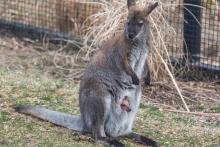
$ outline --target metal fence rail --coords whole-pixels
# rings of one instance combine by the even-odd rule
[[[64,33],[68,35],[81,35],[81,28],[86,18],[91,15],[98,11],[100,7],[97,3],[93,3],[98,0],[89,0],[91,1],[85,0],[9,0],[11,1],[5,0],[0,0],[0,22],[21,26],[23,24],[24,28],[32,26],[39,30],[41,29],[46,30],[50,30],[51,32]]]

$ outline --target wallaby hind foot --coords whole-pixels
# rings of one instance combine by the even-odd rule
[[[134,140],[136,142],[140,144],[154,147],[159,147],[159,146],[154,140],[138,134],[134,132],[130,133],[127,137]]]

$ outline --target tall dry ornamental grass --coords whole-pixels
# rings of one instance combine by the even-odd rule
[[[152,46],[150,50],[149,58],[150,68],[152,72],[153,79],[162,80],[171,74],[163,71],[167,68],[167,64],[170,64],[170,61],[168,51],[169,51],[168,47],[172,44],[181,44],[181,40],[176,41],[176,32],[173,26],[168,23],[169,19],[168,15],[169,15],[167,10],[171,8],[175,13],[175,7],[179,5],[180,1],[178,0],[172,3],[168,1],[161,2],[158,8],[150,15],[151,29],[151,40]],[[117,32],[123,31],[125,21],[127,14],[127,0],[101,0],[98,2],[94,2],[101,5],[101,11],[90,17],[86,20],[91,22],[90,25],[84,28],[85,32],[86,32],[83,37],[85,47],[82,50],[86,53],[84,58],[88,59],[93,52],[99,49],[99,46],[104,42],[113,36]],[[156,1],[154,0],[137,0],[138,4],[145,7],[145,3],[151,3]],[[179,50],[180,54],[182,49]],[[175,46],[181,46],[177,45]]]

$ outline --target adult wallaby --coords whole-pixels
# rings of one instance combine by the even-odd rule
[[[158,146],[156,142],[151,139],[147,138],[136,133],[132,132],[132,128],[134,119],[139,107],[141,95],[141,86],[138,80],[142,77],[149,47],[149,40],[150,30],[148,19],[149,14],[157,7],[158,3],[152,4],[143,8],[139,8],[136,4],[135,0],[127,0],[128,12],[127,23],[126,21],[124,32],[108,41],[96,55],[87,67],[82,78],[80,85],[79,97],[81,116],[74,116],[50,110],[37,106],[20,106],[16,107],[17,112],[19,112],[32,115],[39,118],[70,129],[77,131],[91,133],[95,139],[99,142],[116,146],[126,146],[114,138],[121,136],[127,136],[144,145]],[[128,102],[130,110],[122,109],[121,104],[125,97]]]

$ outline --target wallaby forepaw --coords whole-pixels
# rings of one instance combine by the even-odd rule
[[[134,85],[139,85],[140,82],[138,77],[135,75],[133,76],[132,77],[132,81]]]

